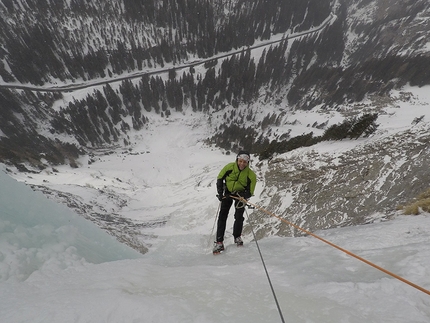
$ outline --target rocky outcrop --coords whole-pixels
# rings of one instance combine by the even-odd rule
[[[430,126],[426,124],[379,140],[372,140],[366,145],[357,144],[355,148],[328,154],[319,151],[318,147],[302,149],[281,155],[266,163],[261,163],[260,168],[267,168],[264,177],[265,188],[261,197],[261,205],[268,210],[309,231],[344,226],[364,224],[372,221],[376,218],[387,218],[394,215],[399,204],[409,201],[428,188],[430,180],[428,169],[430,158],[429,142],[430,138],[429,130]],[[273,234],[288,236],[301,235],[301,232],[282,222],[258,211],[251,215],[257,225],[258,236]],[[339,142],[332,142],[333,146]]]

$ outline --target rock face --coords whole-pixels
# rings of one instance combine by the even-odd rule
[[[388,218],[395,214],[397,206],[409,201],[428,188],[430,177],[428,170],[430,159],[429,143],[430,139],[429,129],[427,125],[389,136],[366,145],[358,145],[353,149],[327,154],[318,151],[318,147],[293,151],[273,159],[265,165],[261,164],[260,167],[267,167],[264,178],[265,189],[262,193],[260,204],[266,209],[307,230],[312,231],[334,227],[364,224],[372,221],[376,218]],[[286,236],[292,236],[304,234],[300,231],[259,211],[252,213],[251,217],[257,226],[257,233],[259,237],[271,234]]]

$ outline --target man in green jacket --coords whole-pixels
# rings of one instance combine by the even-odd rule
[[[228,164],[221,170],[217,178],[217,196],[221,203],[217,226],[216,240],[213,253],[219,253],[224,250],[224,244],[223,244],[228,214],[231,207],[234,203],[235,207],[233,231],[234,242],[239,246],[244,245],[241,237],[244,219],[243,214],[245,209],[243,203],[236,199],[233,199],[232,196],[242,197],[243,198],[248,199],[253,195],[256,184],[256,174],[249,168],[250,154],[246,151],[240,151],[236,157],[236,161]]]

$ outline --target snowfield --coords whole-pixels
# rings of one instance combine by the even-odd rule
[[[167,224],[155,250],[143,255],[126,248],[92,224],[67,210],[1,173],[0,178],[2,192],[12,192],[1,195],[2,209],[1,231],[0,310],[2,322],[281,322],[255,243],[248,240],[242,249],[228,243],[226,252],[217,256],[211,255],[208,245],[210,230],[187,230],[187,218],[177,218],[174,224]],[[430,315],[430,296],[328,246],[310,236],[297,238],[266,238],[258,242],[286,322],[428,322]],[[400,216],[392,221],[347,228],[326,230],[317,234],[426,288],[430,287],[428,279],[430,264],[430,215]],[[211,217],[207,214],[205,222],[212,222]],[[20,197],[12,195],[19,190]]]

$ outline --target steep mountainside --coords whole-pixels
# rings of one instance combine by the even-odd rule
[[[89,2],[76,0],[70,1],[22,1],[14,2],[3,0],[1,4],[0,39],[3,45],[0,55],[0,75],[3,80],[0,91],[1,128],[0,160],[18,165],[27,161],[41,168],[46,167],[39,154],[44,152],[50,163],[69,163],[74,166],[73,159],[87,147],[100,147],[106,145],[128,145],[128,130],[142,128],[147,121],[146,113],[156,113],[168,117],[171,110],[181,111],[190,106],[194,112],[211,113],[220,109],[227,109],[252,102],[269,86],[269,93],[283,87],[290,80],[289,71],[296,64],[287,62],[287,54],[295,55],[284,36],[302,32],[313,39],[320,33],[311,31],[314,26],[327,26],[334,5],[327,0],[285,2],[280,0],[230,3],[231,11],[220,11],[222,2],[210,3],[198,0],[153,2],[149,1],[109,1]],[[273,36],[275,40],[273,46],[267,46],[257,62],[249,46],[258,46],[262,40],[269,43]],[[70,85],[94,84],[100,83],[84,94],[76,91],[66,95]],[[209,59],[232,51],[237,52],[218,59]],[[125,79],[131,75],[133,81]]]
[[[429,188],[430,174],[428,170],[430,159],[429,143],[430,139],[428,123],[416,125],[412,125],[410,129],[376,140],[370,140],[359,144],[354,149],[336,152],[324,153],[313,150],[298,151],[262,164],[267,168],[264,177],[266,186],[259,203],[272,212],[311,231],[341,226],[358,225],[372,222],[376,219],[388,219],[397,213],[398,208],[410,202]],[[260,236],[272,234],[292,236],[304,233],[276,219],[267,220],[267,216],[260,215],[254,220],[258,227],[257,231]]]
[[[212,142],[227,149],[243,146],[256,153],[261,153],[273,137],[265,131],[268,126],[277,124],[283,109],[311,109],[322,104],[330,109],[347,102],[360,102],[368,93],[384,96],[392,89],[408,84],[421,86],[430,83],[428,50],[429,6],[427,1],[333,1],[287,2],[278,0],[246,2],[218,1],[211,4],[199,0],[154,2],[150,1],[101,1],[97,2],[73,1],[14,2],[3,0],[1,4],[0,38],[3,45],[0,54],[0,75],[3,80],[0,90],[1,128],[0,160],[18,165],[26,161],[45,168],[39,153],[47,154],[49,163],[70,163],[87,148],[114,144],[128,145],[128,129],[140,129],[146,124],[148,113],[157,113],[168,117],[171,110],[182,111],[190,105],[193,111],[209,114],[221,110],[226,111],[223,127],[214,133]],[[75,91],[66,95],[67,85],[90,84],[102,82],[84,95]],[[265,123],[256,116],[255,106],[276,102],[276,107],[267,109]],[[241,105],[247,106],[247,126],[243,126],[243,117],[234,110]],[[234,50],[236,54],[208,61],[213,55],[220,55]],[[29,86],[29,91],[13,90],[21,84]],[[134,81],[119,81],[131,74]],[[262,41],[269,45],[258,48]],[[243,139],[245,132],[250,139]]]

